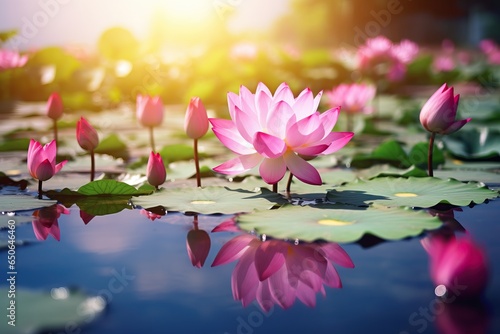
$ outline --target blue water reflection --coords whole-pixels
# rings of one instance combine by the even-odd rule
[[[18,247],[18,287],[50,290],[62,286],[76,286],[93,295],[101,295],[108,303],[107,312],[97,320],[81,328],[82,333],[275,333],[279,332],[298,333],[455,333],[452,328],[473,328],[474,333],[499,333],[500,277],[498,266],[491,266],[490,281],[483,299],[464,303],[444,303],[436,297],[429,271],[429,257],[418,238],[394,242],[384,242],[365,250],[358,244],[341,245],[344,253],[335,260],[318,251],[314,246],[298,245],[323,255],[320,266],[310,268],[327,268],[326,261],[332,265],[342,282],[342,289],[332,279],[319,285],[309,277],[307,288],[314,286],[314,304],[311,294],[296,295],[295,302],[278,298],[275,303],[260,305],[252,293],[241,305],[241,291],[233,297],[235,276],[247,279],[245,274],[234,274],[238,267],[237,261],[216,267],[211,267],[217,256],[234,238],[243,238],[259,246],[251,251],[255,253],[263,243],[271,245],[264,250],[264,260],[253,274],[268,276],[281,270],[277,263],[289,263],[288,254],[296,250],[294,242],[263,241],[252,235],[235,232],[233,228],[219,229],[220,233],[208,233],[231,217],[225,216],[200,216],[196,217],[173,213],[151,215],[137,210],[126,210],[108,216],[82,217],[78,207],[72,206],[67,214],[59,214],[57,220],[61,239],[49,237],[30,246]],[[496,259],[500,254],[500,245],[497,241],[500,230],[496,217],[500,209],[500,201],[493,201],[478,208],[463,208],[463,212],[455,212],[454,217],[484,250],[489,259]],[[17,228],[17,239],[37,241],[41,225],[24,224]],[[296,266],[294,284],[301,282],[301,268]],[[206,232],[203,237],[190,235],[197,230]],[[348,257],[357,268],[345,268],[341,262],[348,267]],[[258,279],[252,283],[257,290],[262,282]],[[462,324],[466,318],[468,327]],[[46,221],[42,226],[49,229]]]

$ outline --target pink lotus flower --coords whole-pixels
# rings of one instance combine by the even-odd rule
[[[154,153],[153,150],[150,154],[148,161],[146,175],[147,175],[147,179],[149,183],[157,188],[165,182],[166,178],[166,170],[160,153]]]
[[[67,160],[55,165],[57,148],[56,147],[56,142],[53,140],[49,143],[43,146],[38,142],[32,139],[31,138],[28,150],[27,159],[27,167],[32,177],[40,181],[45,181],[49,179],[54,175],[61,170],[63,166],[67,163]]]
[[[448,55],[439,55],[434,58],[432,66],[434,71],[439,73],[440,72],[449,72],[455,69],[456,65],[454,60],[452,56]]]
[[[256,237],[248,234],[244,234],[236,237],[223,245],[213,262],[212,267],[238,260],[231,277],[231,283],[234,299],[241,300],[243,306],[249,305],[253,300],[257,301],[264,311],[269,311],[275,303],[285,309],[291,307],[297,298],[308,307],[314,307],[316,302],[316,294],[320,292],[325,295],[324,285],[335,288],[341,288],[342,284],[339,275],[331,262],[353,269],[354,265],[349,256],[338,244],[330,243],[307,243],[296,245],[280,240],[261,241]]]
[[[189,231],[187,236],[186,245],[189,257],[193,266],[200,268],[203,266],[209,253],[211,245],[211,241],[209,236],[207,232],[196,227]]]
[[[468,235],[461,238],[445,238],[439,235],[435,235],[421,240],[422,245],[430,257],[430,272],[431,278],[436,286],[443,285],[448,293],[452,293],[456,297],[478,297],[484,290],[487,284],[489,271],[486,256],[483,250],[477,245],[473,241]]]
[[[162,124],[164,112],[163,108],[163,104],[159,96],[154,97],[139,95],[137,97],[137,108],[136,112],[137,114],[137,118],[142,125],[146,127],[154,127],[158,126]]]
[[[317,170],[303,158],[333,153],[343,147],[353,136],[353,132],[331,132],[337,120],[340,107],[333,108],[323,113],[317,112],[321,93],[314,97],[310,89],[305,89],[295,99],[290,88],[284,83],[279,86],[273,96],[269,90],[263,83],[259,83],[255,94],[251,93],[246,87],[241,86],[239,95],[228,93],[228,103],[231,120],[219,119],[210,119],[215,134],[222,143],[239,156],[214,168],[215,171],[224,174],[237,174],[247,171],[260,164],[259,171],[264,181],[270,184],[275,184],[282,179],[288,169],[300,180],[308,184],[319,185],[323,182]]]
[[[4,49],[0,49],[0,70],[4,70],[14,68],[23,67],[26,63],[28,60],[28,56],[26,55],[21,55],[17,52],[10,50]]]
[[[46,112],[48,117],[54,120],[57,120],[62,117],[64,108],[62,99],[61,99],[60,95],[56,92],[55,92],[50,95],[47,103]]]
[[[208,122],[207,112],[202,102],[199,97],[193,97],[190,101],[186,112],[185,119],[184,128],[187,136],[193,139],[198,139],[204,136],[208,130],[209,126],[209,120]]]
[[[92,152],[96,149],[99,143],[99,140],[97,132],[83,116],[77,123],[76,135],[78,143],[82,149]]]
[[[471,118],[455,121],[459,99],[459,95],[454,96],[453,87],[448,87],[446,83],[445,83],[432,95],[422,108],[420,114],[420,122],[427,131],[434,133],[445,134],[449,134],[459,130],[462,127],[471,120]]]
[[[48,235],[52,235],[57,241],[60,241],[60,230],[58,224],[58,219],[61,214],[68,214],[71,212],[63,206],[64,205],[56,204],[51,206],[40,209],[33,212],[34,220],[33,218],[32,224],[33,230],[37,239],[41,241],[47,239]]]
[[[374,86],[370,85],[352,83],[354,84],[342,84],[325,93],[328,98],[328,102],[331,107],[337,106],[341,106],[342,110],[352,114],[359,113],[369,114],[374,110],[368,106],[369,102],[375,97],[376,89]]]

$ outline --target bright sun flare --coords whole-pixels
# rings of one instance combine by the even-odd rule
[[[165,0],[161,1],[155,0],[148,0],[155,2],[159,6],[165,9],[167,16],[173,18],[181,22],[193,23],[202,22],[210,18],[211,16],[216,15],[215,11],[211,5],[211,1],[189,0]]]

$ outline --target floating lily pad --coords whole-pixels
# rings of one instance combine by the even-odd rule
[[[400,178],[387,177],[385,178],[379,178],[367,181],[360,180],[341,186],[335,188],[327,193],[327,199],[333,202],[357,205],[368,205],[373,204],[392,207],[402,206],[428,208],[440,203],[460,206],[464,206],[474,203],[478,204],[482,203],[486,200],[498,197],[499,193],[486,188],[483,184],[475,183],[463,183],[453,179],[445,180],[431,177],[421,178],[411,177],[406,179]]]
[[[164,189],[152,195],[133,199],[134,204],[145,208],[159,206],[165,207],[168,211],[195,212],[203,214],[229,214],[252,211],[256,209],[268,209],[287,202],[281,196],[266,189],[262,189],[258,191],[253,191],[241,189],[231,189],[227,187],[219,187],[212,186],[201,188],[186,188]]]
[[[398,208],[362,208],[345,205],[333,204],[323,204],[315,206],[297,206],[287,205],[275,210],[259,211],[252,213],[239,215],[236,219],[239,227],[247,231],[251,231],[282,239],[297,239],[309,242],[317,240],[324,240],[332,242],[355,242],[365,235],[370,234],[384,239],[395,240],[420,235],[423,231],[439,228],[442,224],[439,219],[424,212]]]
[[[446,146],[447,150],[457,157],[468,159],[484,159],[498,157],[500,156],[500,131],[484,127],[482,128],[462,129],[462,130],[442,138]]]
[[[9,212],[25,210],[30,210],[52,205],[57,203],[56,201],[50,200],[40,200],[32,196],[28,195],[0,195],[0,212]]]
[[[11,186],[18,187],[22,190],[26,189],[27,185],[28,185],[28,181],[23,179],[19,181],[16,181],[11,178],[4,173],[2,172],[0,172],[0,189],[4,186]]]
[[[368,169],[362,170],[358,173],[358,176],[364,179],[371,179],[379,177],[386,177],[390,176],[397,177],[408,177],[412,176],[417,177],[424,177],[428,176],[427,171],[426,171],[415,166],[412,166],[406,169],[400,169],[393,167],[389,165],[377,165]]]
[[[452,178],[456,179],[460,181],[476,181],[481,182],[487,184],[500,184],[500,172],[491,172],[484,170],[469,170],[454,169],[450,170],[435,170],[434,173],[435,176],[441,178]]]
[[[79,291],[72,291],[66,288],[56,288],[48,292],[28,290],[17,286],[15,300],[15,327],[8,324],[10,320],[8,316],[3,319],[0,323],[0,332],[5,334],[10,333],[33,333],[46,332],[61,329],[68,329],[68,325],[71,325],[72,330],[76,330],[80,326],[87,325],[92,319],[96,319],[105,308],[106,304],[105,300],[101,297],[90,297]],[[2,309],[8,315],[9,302],[13,300],[8,298],[8,288],[2,287],[0,292],[3,297],[0,303]]]

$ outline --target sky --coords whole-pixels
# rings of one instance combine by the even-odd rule
[[[105,29],[115,26],[121,26],[129,29],[139,38],[146,37],[150,24],[151,17],[155,11],[164,10],[176,15],[181,21],[192,22],[213,18],[223,20],[234,31],[239,31],[251,29],[264,30],[270,26],[275,18],[287,12],[289,0],[137,0],[0,0],[0,31],[12,29],[19,29],[21,38],[16,43],[16,49],[27,50],[50,45],[81,44],[91,47],[95,46],[100,35]],[[227,14],[234,10],[234,16],[230,20]]]

